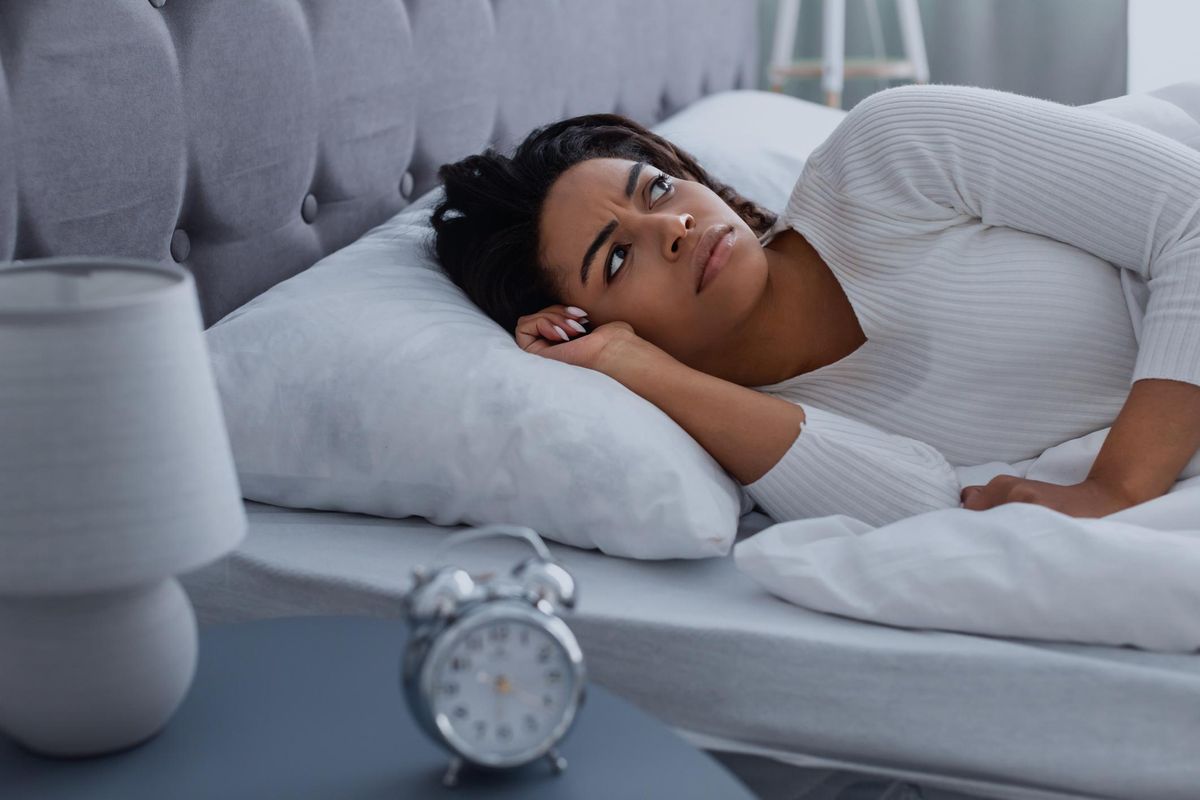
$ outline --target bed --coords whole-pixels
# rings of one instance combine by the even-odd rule
[[[767,595],[728,558],[635,562],[550,542],[549,547],[579,581],[581,602],[572,623],[588,660],[591,678],[651,712],[698,746],[808,767],[834,767],[906,778],[923,786],[945,787],[984,797],[1195,797],[1197,738],[1200,680],[1200,658],[1113,648],[1043,643],[894,628],[807,611]],[[430,557],[448,530],[418,518],[399,520],[247,503],[251,533],[230,557],[183,578],[203,623],[300,614],[362,614],[397,618],[408,580],[407,567]],[[514,560],[521,542],[482,541],[459,556],[466,569],[480,572]],[[739,540],[772,523],[759,512],[743,516]],[[777,797],[789,797],[787,778],[779,774]]]
[[[756,4],[739,1],[400,2],[115,0],[102,4],[9,0],[0,19],[0,260],[83,253],[124,255],[181,263],[194,274],[207,325],[392,216],[435,185],[437,166],[488,146],[507,147],[537,124],[581,113],[615,110],[646,124],[658,123],[702,99],[757,86]],[[768,595],[725,558],[634,562],[551,542],[550,548],[577,577],[582,595],[572,625],[586,654],[592,679],[631,700],[734,768],[765,797],[797,797],[840,769],[918,783],[929,791],[1012,798],[1193,798],[1200,795],[1200,657],[901,629],[809,612]],[[300,614],[365,614],[399,619],[410,567],[423,562],[452,529],[417,517],[398,519],[247,503],[249,534],[234,554],[182,578],[203,624]],[[473,572],[509,561],[516,543],[492,540],[459,555]],[[741,518],[739,540],[772,522],[753,510]],[[620,59],[606,57],[608,40],[625,36]],[[827,126],[831,111],[814,105],[811,113]],[[1176,98],[1176,108],[1200,108],[1193,98]]]

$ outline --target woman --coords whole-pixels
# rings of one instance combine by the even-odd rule
[[[887,89],[859,103],[808,160],[783,213],[776,218],[710,176],[687,154],[634,122],[612,114],[577,117],[535,130],[509,159],[490,151],[441,168],[446,197],[433,213],[437,257],[450,277],[528,352],[602,371],[659,407],[691,434],[775,520],[840,513],[878,524],[941,507],[988,508],[1004,502],[1035,502],[1075,516],[1100,517],[1165,493],[1200,446],[1200,155],[1180,143],[1114,118],[1042,100],[974,87],[931,85]],[[983,486],[960,488],[951,465],[1032,459],[1048,447],[1112,426],[1087,480],[1067,487],[1004,475]]]

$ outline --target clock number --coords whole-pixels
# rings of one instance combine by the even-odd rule
[[[547,672],[545,676],[548,683],[553,684],[558,683],[562,678],[562,672],[556,669],[554,669]]]
[[[532,714],[526,714],[523,719],[527,730],[533,732],[537,730],[537,720]]]
[[[478,651],[482,649],[484,645],[482,637],[477,634],[469,636],[466,641],[467,649],[474,651]]]
[[[497,737],[506,740],[511,738],[512,732],[510,726],[501,724],[497,727]]]
[[[477,737],[481,737],[485,734],[487,725],[486,721],[482,720],[476,720],[474,726],[475,734]]]
[[[554,699],[552,695],[547,694],[542,697],[544,707],[549,707],[553,705]]]
[[[465,719],[468,715],[468,710],[466,706],[462,705],[459,705],[454,708],[454,716],[460,719]]]
[[[455,656],[451,661],[451,668],[455,671],[464,671],[469,669],[471,665],[471,660],[465,656]]]
[[[488,632],[488,638],[493,641],[502,642],[507,640],[509,635],[509,630],[508,625],[504,624],[492,626]]]
[[[454,696],[459,691],[459,684],[452,682],[448,682],[441,685],[441,691],[448,696]]]
[[[543,664],[548,663],[552,654],[552,649],[551,645],[545,645],[538,651],[538,663]]]

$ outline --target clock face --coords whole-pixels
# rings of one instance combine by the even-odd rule
[[[435,717],[442,714],[469,752],[504,758],[539,748],[554,733],[568,710],[574,690],[574,671],[568,655],[559,640],[540,626],[512,619],[483,621],[464,631],[432,667],[432,709]]]

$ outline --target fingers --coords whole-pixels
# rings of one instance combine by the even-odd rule
[[[1030,482],[1012,475],[996,475],[986,486],[976,485],[964,487],[961,493],[962,507],[971,510],[984,510],[1010,502],[1040,502],[1041,492]]]
[[[557,305],[546,308],[540,313],[551,319],[571,337],[587,332],[586,326],[589,322],[586,312],[574,306]]]
[[[552,341],[570,341],[570,337],[560,323],[565,322],[559,318],[545,315],[538,319],[537,324],[537,328],[540,334],[545,338]]]
[[[972,510],[983,510],[986,506],[983,501],[984,495],[983,491],[985,487],[976,485],[964,487],[961,493],[962,506],[967,509]]]
[[[586,333],[589,322],[583,310],[573,306],[554,305],[530,315],[519,318],[514,335],[519,347],[527,350],[540,339],[552,344],[565,343]]]

